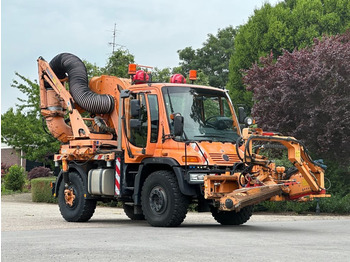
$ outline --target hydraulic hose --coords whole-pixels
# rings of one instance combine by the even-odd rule
[[[88,80],[86,68],[83,62],[76,56],[72,54],[68,53],[61,53],[52,59],[49,64],[52,69],[56,75],[60,79],[64,79],[68,74],[69,90],[73,98],[78,105],[85,110],[91,113],[100,114],[111,113],[114,108],[114,98],[109,95],[102,95],[95,93],[91,91],[88,85]]]

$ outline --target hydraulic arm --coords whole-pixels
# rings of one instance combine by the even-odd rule
[[[329,197],[325,194],[324,181],[324,170],[320,165],[311,159],[304,145],[299,141],[294,138],[281,136],[275,133],[265,133],[260,129],[251,130],[247,128],[243,130],[244,149],[237,150],[244,167],[240,171],[235,170],[227,171],[225,175],[219,176],[214,175],[206,176],[204,180],[205,186],[205,198],[215,200],[219,206],[219,209],[227,211],[234,210],[238,211],[245,206],[253,205],[268,199],[276,201],[299,199],[305,196],[314,197]],[[295,168],[292,174],[287,174],[284,167],[276,167],[275,164],[264,156],[258,154],[260,148],[258,146],[253,153],[253,142],[269,142],[278,143],[284,146],[288,151],[288,158]]]

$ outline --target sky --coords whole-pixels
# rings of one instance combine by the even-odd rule
[[[156,0],[136,0],[130,1],[120,0],[1,0],[1,114],[5,113],[8,109],[18,103],[17,97],[26,98],[15,88],[11,87],[13,79],[19,81],[15,74],[17,72],[33,81],[38,78],[36,60],[40,55],[49,61],[59,53],[69,52],[98,66],[103,67],[112,51],[113,34],[114,24],[116,24],[116,42],[118,46],[127,49],[134,55],[136,63],[161,68],[178,66],[179,62],[177,51],[190,46],[195,49],[200,48],[206,40],[208,34],[216,35],[217,31],[231,25],[235,27],[246,23],[251,15],[266,2],[274,5],[281,0],[178,0],[174,1]]]

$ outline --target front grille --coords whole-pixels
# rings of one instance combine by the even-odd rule
[[[227,162],[223,157],[224,154],[220,153],[210,153],[209,155],[212,160],[217,164],[224,165],[232,164],[236,162],[239,162],[239,159],[237,155],[235,154],[226,154],[229,158],[229,160]]]

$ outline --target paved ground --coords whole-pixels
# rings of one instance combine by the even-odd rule
[[[1,255],[2,261],[60,261],[64,260],[81,261],[232,261],[349,261],[350,253],[350,217],[344,216],[293,216],[271,215],[254,215],[245,225],[237,227],[221,226],[215,222],[209,213],[189,213],[184,223],[179,228],[155,228],[150,226],[144,221],[129,221],[121,209],[116,208],[98,207],[92,219],[86,223],[68,223],[63,220],[56,205],[48,204],[32,203],[29,194],[22,194],[13,196],[3,196],[1,201],[2,249]]]

